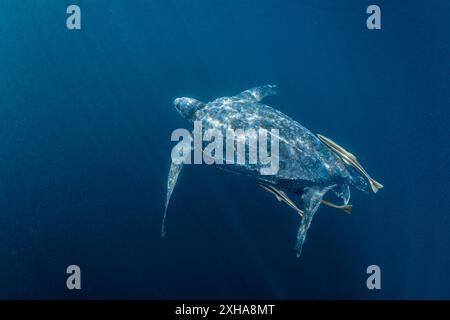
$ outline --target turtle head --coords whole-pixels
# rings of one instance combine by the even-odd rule
[[[183,118],[190,120],[195,120],[195,113],[205,105],[204,103],[192,98],[183,97],[181,98],[177,98],[174,100],[174,104],[175,108],[180,114]]]

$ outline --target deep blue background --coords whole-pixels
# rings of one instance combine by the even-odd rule
[[[424,298],[450,298],[450,266],[449,143],[450,5],[448,1],[376,1],[382,11],[382,30],[370,31],[365,27],[366,9],[373,1],[166,0],[28,1],[2,0],[0,10],[0,298]],[[190,125],[178,116],[171,103],[176,96],[190,96],[206,101],[266,83],[278,84],[279,94],[268,98],[265,102],[289,115],[313,131],[323,133],[355,153],[371,174],[386,186],[376,195],[353,191],[354,213],[350,216],[321,207],[310,230],[301,259],[296,258],[293,250],[299,218],[292,210],[278,202],[249,179],[204,166],[187,166],[173,195],[167,238],[159,236],[170,157],[172,129]],[[82,7],[82,31],[66,30],[66,7],[74,2]],[[82,290],[77,292],[66,290],[66,266],[78,263],[82,270]],[[382,271],[382,291],[368,291],[365,285],[367,265],[378,264]]]

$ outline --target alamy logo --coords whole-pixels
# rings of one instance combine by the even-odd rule
[[[71,15],[67,18],[66,23],[66,25],[69,30],[80,30],[81,28],[81,10],[79,6],[77,5],[71,5],[67,7],[66,13]]]
[[[274,129],[268,130],[261,128],[257,130],[253,129],[219,129],[213,128],[203,131],[202,125],[201,121],[195,121],[194,125],[193,138],[190,131],[183,129],[178,129],[174,130],[171,136],[171,141],[180,141],[174,147],[171,154],[172,162],[179,164],[216,164],[221,165],[225,164],[252,165],[259,170],[261,175],[277,175],[279,168],[279,129]]]
[[[381,28],[381,10],[379,6],[375,5],[371,5],[367,8],[366,13],[368,14],[372,14],[367,18],[366,23],[366,25],[369,30],[380,30]]]
[[[381,270],[379,266],[377,265],[371,265],[367,267],[366,272],[366,273],[370,275],[367,279],[366,281],[366,285],[369,290],[373,290],[376,289],[380,290],[381,288]]]
[[[66,285],[69,290],[73,290],[75,289],[80,290],[81,288],[81,270],[79,266],[77,265],[71,265],[67,267],[66,272],[66,273],[71,275],[66,279]]]

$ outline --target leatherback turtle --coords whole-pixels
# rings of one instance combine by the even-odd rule
[[[302,217],[297,235],[296,254],[300,256],[304,241],[312,220],[318,208],[322,204],[343,210],[350,214],[352,207],[349,203],[350,197],[349,185],[367,193],[371,189],[374,193],[384,186],[371,178],[358,162],[355,156],[328,138],[321,135],[316,135],[291,118],[271,107],[261,103],[262,98],[275,93],[276,85],[265,85],[244,91],[237,95],[230,97],[222,97],[208,103],[204,103],[192,98],[177,98],[174,102],[175,107],[182,117],[193,122],[200,122],[202,132],[212,129],[223,131],[230,129],[256,129],[263,128],[269,132],[273,129],[278,129],[279,148],[278,155],[279,164],[278,173],[271,175],[262,174],[258,171],[259,165],[251,165],[247,163],[221,164],[215,164],[220,168],[236,173],[243,174],[254,178],[263,189],[271,193],[280,201],[284,202],[292,208]],[[170,199],[183,165],[180,161],[172,161],[168,178],[167,191],[164,216],[162,226],[162,234],[165,235],[167,212]],[[337,205],[322,199],[326,193],[331,190],[344,201],[342,205]],[[287,192],[300,196],[300,205],[298,206],[288,197]],[[179,142],[185,147],[192,148],[192,139]]]

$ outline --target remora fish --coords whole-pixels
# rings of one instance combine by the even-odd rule
[[[346,164],[354,167],[362,174],[367,178],[374,193],[376,193],[379,189],[383,188],[383,185],[373,179],[369,175],[360,164],[355,156],[351,153],[347,151],[336,143],[330,139],[322,135],[317,134],[318,138],[328,146],[341,157],[341,158]]]

